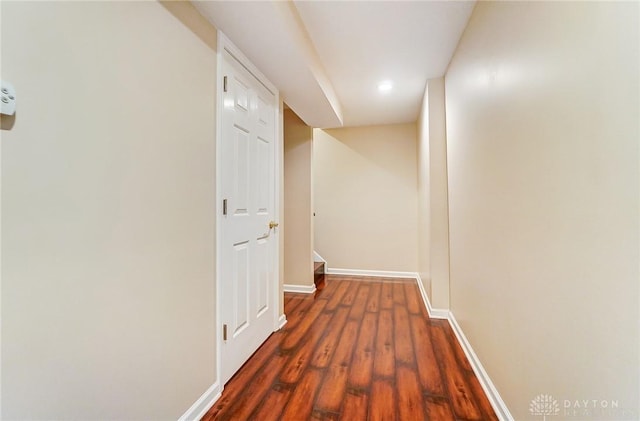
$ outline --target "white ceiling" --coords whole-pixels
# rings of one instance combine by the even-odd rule
[[[194,3],[204,16],[227,35],[280,90],[283,99],[306,123],[314,127],[332,127],[416,122],[427,79],[443,76],[473,9],[476,1],[315,1],[287,2],[277,1],[202,1]],[[378,92],[377,84],[384,80],[392,81],[394,89],[385,93]]]

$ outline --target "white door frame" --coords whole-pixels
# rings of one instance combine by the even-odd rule
[[[274,119],[275,141],[274,154],[275,186],[274,217],[281,220],[280,203],[282,167],[282,156],[283,146],[282,141],[279,91],[219,29],[217,35],[217,66],[216,117],[216,254],[216,350],[216,382],[220,388],[220,393],[224,388],[224,384],[221,384],[221,364],[222,342],[221,305],[222,296],[221,291],[220,261],[222,213],[221,177],[220,170],[223,112],[224,91],[223,80],[224,75],[222,69],[225,50],[235,58],[268,90],[274,95]],[[281,236],[279,230],[273,232],[277,258],[274,267],[274,278],[271,292],[273,299],[273,331],[279,330],[280,306],[280,270]]]

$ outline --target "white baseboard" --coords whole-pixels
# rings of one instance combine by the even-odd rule
[[[494,410],[500,421],[513,421],[514,419],[488,375],[457,322],[452,312],[447,309],[433,309],[419,274],[414,272],[401,272],[381,271],[342,269],[329,268],[326,274],[339,275],[368,276],[375,277],[388,277],[411,278],[416,279],[423,300],[430,318],[448,320],[471,366]]]
[[[321,256],[314,250],[313,254],[313,258],[314,262],[324,262],[326,265],[326,260]]]
[[[452,312],[449,312],[449,316],[448,320],[472,368],[500,421],[513,421],[514,419],[500,395],[488,375],[456,320]]]
[[[286,324],[287,322],[286,316],[285,314],[281,314],[278,321],[278,330],[282,329]]]
[[[387,271],[368,270],[350,269],[329,268],[326,273],[330,275],[340,275],[361,276],[374,277],[397,278],[411,278],[416,280],[425,305],[428,313],[431,318],[442,319],[448,319],[449,315],[449,310],[445,309],[433,309],[431,305],[427,294],[419,274],[415,272]]]
[[[482,365],[451,311],[444,309],[433,309],[419,274],[416,274],[416,278],[424,303],[431,318],[448,320],[472,368],[493,408],[498,418],[502,421],[514,421],[507,407]]]
[[[315,285],[306,286],[304,285],[298,285],[284,284],[283,287],[284,292],[301,293],[311,294],[315,292],[317,290],[316,289]]]
[[[387,271],[372,270],[350,269],[331,268],[327,268],[326,274],[331,275],[338,275],[359,276],[374,277],[397,278],[415,278],[417,273],[413,272]]]
[[[221,396],[222,390],[217,382],[208,388],[206,392],[180,417],[178,421],[199,421]]]
[[[445,309],[433,309],[427,294],[420,276],[417,272],[415,275],[418,286],[428,313],[431,318],[440,319],[448,319],[450,314],[449,310]]]

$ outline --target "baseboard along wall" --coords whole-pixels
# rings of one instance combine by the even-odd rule
[[[470,344],[463,331],[457,322],[452,312],[447,309],[433,309],[419,274],[414,272],[402,272],[344,269],[328,268],[326,274],[339,275],[354,275],[352,276],[411,278],[415,279],[423,299],[424,304],[430,317],[437,319],[447,319],[471,366],[494,410],[499,420],[504,421],[513,421],[514,419],[500,395]]]
[[[329,275],[345,275],[390,278],[412,278],[416,280],[419,289],[425,306],[430,317],[438,319],[447,319],[471,366],[494,410],[499,420],[504,421],[513,421],[514,419],[486,371],[451,311],[447,309],[433,309],[419,274],[414,272],[404,272],[346,269],[329,268],[325,273]],[[221,396],[222,388],[216,382],[180,417],[179,421],[199,420],[205,414]],[[304,293],[310,294],[316,291],[315,285],[310,286],[292,285],[285,284],[283,288],[285,292]],[[284,313],[279,320],[279,327],[282,328],[287,321]]]
[[[222,389],[218,383],[216,382],[208,388],[202,396],[196,400],[196,402],[180,417],[178,421],[196,421],[200,420],[221,396]]]
[[[315,292],[316,291],[316,287],[315,285],[311,285],[307,286],[305,285],[300,285],[284,284],[283,287],[284,292],[299,293],[311,294]]]

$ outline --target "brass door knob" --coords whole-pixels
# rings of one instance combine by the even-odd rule
[[[273,229],[279,226],[279,224],[274,221],[270,221],[269,224],[269,229]]]

